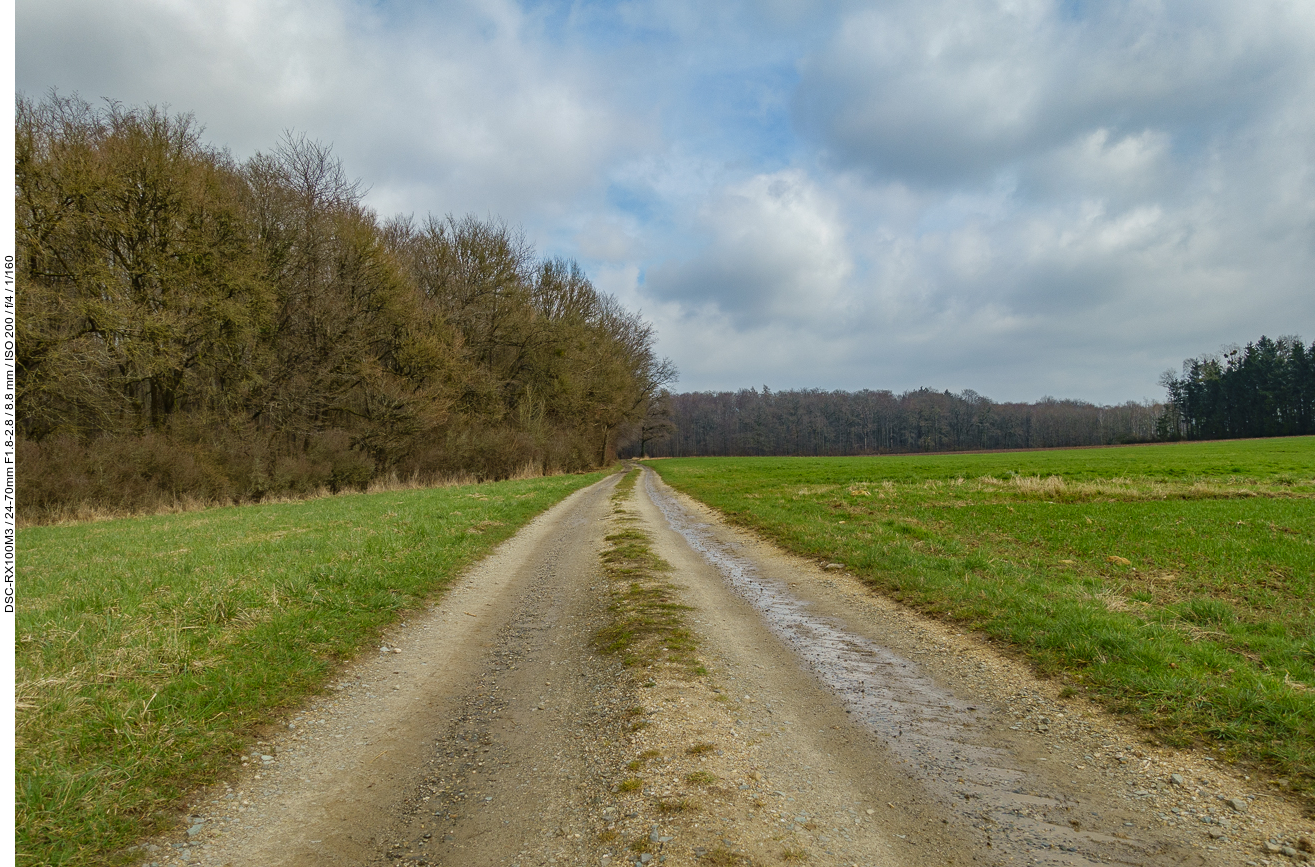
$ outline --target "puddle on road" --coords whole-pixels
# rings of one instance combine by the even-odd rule
[[[947,806],[990,837],[992,849],[1001,856],[1024,856],[1033,864],[1076,865],[1143,862],[1155,847],[1093,831],[1078,830],[1067,823],[1091,824],[1093,816],[1075,813],[1076,803],[1032,793],[1042,782],[1028,777],[1010,752],[981,743],[975,733],[974,705],[955,696],[923,673],[919,665],[864,637],[847,631],[839,622],[810,612],[810,604],[790,594],[787,587],[762,575],[754,564],[717,539],[712,530],[654,484],[655,473],[645,472],[645,490],[673,529],[717,568],[731,589],[758,610],[773,633],[786,642],[824,684],[836,693],[853,716],[884,741]],[[1057,812],[1057,822],[1035,814]]]

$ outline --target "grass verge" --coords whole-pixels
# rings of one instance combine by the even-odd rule
[[[1268,766],[1282,786],[1312,795],[1315,780],[1315,437],[1021,453],[818,459],[763,458],[662,460],[650,464],[668,483],[799,554],[845,565],[880,591],[929,613],[976,628],[1023,651],[1040,670],[1126,714],[1172,745],[1207,743],[1227,758]]]
[[[603,475],[592,474],[217,509],[177,515],[21,530],[18,536],[20,605],[17,621],[17,848],[19,865],[112,864],[127,860],[123,847],[164,827],[189,790],[213,781],[236,765],[240,749],[265,725],[321,687],[339,662],[352,656],[403,611],[417,607],[535,515]]]

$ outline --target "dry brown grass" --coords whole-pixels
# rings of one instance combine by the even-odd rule
[[[660,798],[656,803],[656,808],[660,814],[668,815],[672,814],[693,812],[698,810],[702,806],[699,802],[692,799],[683,798],[670,799]]]
[[[1146,501],[1180,499],[1242,499],[1254,497],[1289,497],[1293,495],[1288,486],[1280,483],[1241,486],[1220,481],[1180,482],[1160,479],[1115,477],[1096,481],[1069,481],[1058,475],[1018,475],[1004,481],[986,474],[966,484],[967,489],[982,492],[1007,492],[1025,497],[1068,502],[1075,502],[1105,499],[1119,501]],[[936,489],[944,483],[932,480],[922,483],[919,487]],[[951,485],[966,486],[962,480],[956,479]]]
[[[34,516],[19,511],[17,527],[48,526],[62,526],[165,515],[188,514],[215,508],[250,504],[254,502],[229,498],[207,498],[184,494],[171,499],[133,507],[118,507],[101,503],[81,502],[51,507]],[[262,504],[294,504],[335,497],[468,486],[481,483],[479,479],[468,473],[460,473],[426,476],[416,474],[403,478],[393,474],[373,479],[364,490],[332,490],[327,486],[320,486],[310,491],[266,496],[257,501]],[[559,471],[542,472],[535,464],[527,464],[511,476],[508,480],[526,480],[564,474]]]

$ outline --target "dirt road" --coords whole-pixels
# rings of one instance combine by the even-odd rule
[[[730,527],[647,472],[626,505],[672,568],[709,674],[698,678],[661,666],[633,671],[591,649],[592,635],[608,622],[608,588],[598,557],[613,521],[615,477],[575,494],[539,518],[472,571],[434,607],[395,629],[378,652],[348,668],[335,687],[255,748],[240,776],[200,796],[178,833],[143,845],[146,864],[266,865],[829,864],[839,865],[1292,863],[1312,824],[1260,786],[1203,755],[1163,752],[1077,699],[1060,700],[1055,689],[986,645],[875,596],[842,570],[793,559]]]

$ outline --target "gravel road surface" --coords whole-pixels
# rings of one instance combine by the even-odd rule
[[[418,612],[249,752],[234,778],[198,794],[175,832],[136,847],[146,865],[594,865],[649,864],[979,865],[1012,864],[1278,865],[1307,859],[1315,826],[1271,786],[1203,753],[1163,750],[1078,697],[1068,697],[989,644],[878,597],[838,565],[796,559],[726,524],[646,471],[624,507],[637,517],[672,570],[709,675],[693,678],[673,666],[630,669],[592,649],[591,636],[608,622],[608,587],[598,559],[613,522],[615,476],[570,496],[476,566],[426,611]]]

